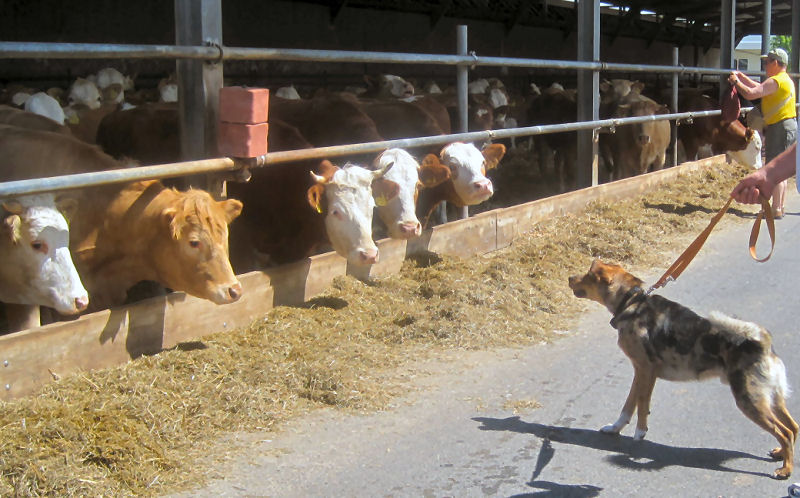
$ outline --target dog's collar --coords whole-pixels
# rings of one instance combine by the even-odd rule
[[[630,288],[623,297],[616,309],[610,322],[610,324],[616,329],[618,321],[622,316],[623,311],[629,306],[646,298],[645,292],[640,286]]]

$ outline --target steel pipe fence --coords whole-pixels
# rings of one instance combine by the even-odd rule
[[[23,42],[0,42],[0,59],[31,58],[70,59],[110,59],[133,58],[176,59],[197,59],[209,61],[239,61],[243,60],[371,63],[467,66],[501,66],[523,68],[578,70],[591,70],[615,72],[651,72],[689,74],[707,74],[724,75],[730,73],[731,69],[680,66],[597,62],[586,62],[559,60],[479,56],[473,52],[465,56],[461,55],[329,50],[300,49],[248,48],[220,46],[131,45],[123,44],[53,43]],[[763,71],[744,72],[751,75],[765,75]],[[789,73],[793,77],[800,77],[800,73]]]
[[[404,148],[439,145],[455,142],[487,141],[497,139],[603,128],[608,128],[612,133],[617,126],[667,120],[688,121],[704,117],[721,115],[721,110],[713,110],[665,114],[548,125],[540,125],[497,130],[492,130],[344,145],[268,153],[259,157],[239,159],[227,157],[113,170],[7,182],[0,182],[0,197],[6,197],[115,184],[147,179],[180,177],[195,174],[231,171],[310,159],[320,159],[366,153],[378,152],[391,148]]]
[[[131,58],[166,59],[190,59],[210,61],[257,60],[451,65],[459,67],[496,66],[577,70],[637,72],[656,72],[676,74],[728,74],[731,70],[715,68],[594,62],[479,56],[473,52],[468,55],[422,54],[358,51],[226,47],[221,45],[203,46],[66,43],[13,42],[0,42],[0,59],[33,58],[64,59],[108,59]],[[123,169],[8,182],[0,182],[0,196],[12,196],[113,184],[147,179],[179,177],[195,174],[231,171],[245,168],[303,160],[345,156],[350,154],[379,152],[388,148],[415,147],[446,144],[455,141],[479,141],[592,129],[613,128],[621,125],[664,120],[689,120],[700,117],[720,115],[721,111],[687,112],[618,119],[610,119],[433,136],[270,153],[260,157],[247,159],[219,158]],[[753,75],[764,75],[764,72],[749,72]],[[800,73],[790,73],[794,77],[800,77]]]

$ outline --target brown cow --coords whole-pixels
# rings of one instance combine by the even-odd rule
[[[686,160],[693,160],[697,159],[699,148],[709,144],[714,154],[726,153],[742,164],[757,168],[761,166],[761,139],[759,135],[754,129],[747,127],[737,120],[726,122],[719,116],[693,118],[693,123],[681,123],[678,127],[678,139],[683,146],[685,152]],[[703,111],[720,109],[717,101],[697,90],[691,89],[685,89],[679,93],[679,108],[682,112],[691,111]]]
[[[397,195],[399,185],[382,177],[391,165],[374,172],[349,163],[340,168],[325,160],[308,160],[299,162],[276,164],[254,170],[248,183],[228,183],[228,192],[246,203],[242,216],[232,227],[233,256],[237,271],[245,271],[259,267],[293,262],[327,249],[328,244],[351,263],[358,265],[372,264],[378,261],[378,249],[372,239],[373,196],[389,201]],[[297,129],[277,119],[271,119],[268,138],[271,151],[294,150],[312,147]]]
[[[104,116],[97,127],[96,142],[107,153],[116,158],[131,158],[145,165],[169,163],[178,161],[180,157],[180,150],[178,132],[178,115],[176,103],[154,103],[142,105],[132,109],[115,111]]]
[[[222,304],[236,301],[243,292],[228,260],[228,225],[241,212],[242,204],[238,200],[216,201],[207,193],[199,190],[183,192],[167,188],[158,181],[151,180],[86,189],[77,194],[77,208],[70,225],[70,248],[78,271],[90,295],[90,306],[94,309],[121,304],[125,299],[127,290],[139,281],[152,280],[174,290],[181,291]],[[125,166],[97,148],[65,135],[0,125],[0,168],[15,172],[9,179],[36,178],[61,174],[117,169]]]
[[[555,171],[559,184],[559,190],[563,192],[573,183],[573,177],[577,156],[576,146],[577,140],[577,132],[563,132],[559,133],[550,133],[534,137],[539,155],[539,168],[543,175],[550,170]],[[566,90],[560,84],[554,83],[531,101],[528,111],[528,124],[533,125],[547,125],[574,122],[577,118],[577,110],[576,93],[574,89]]]

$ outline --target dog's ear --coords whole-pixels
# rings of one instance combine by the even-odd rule
[[[599,259],[595,259],[592,264],[590,269],[590,273],[594,275],[602,282],[607,283],[605,284],[611,283],[613,276],[609,270],[609,266],[605,264],[601,261]]]
[[[595,258],[592,263],[589,270],[590,273],[598,273],[601,269],[603,266],[602,260]]]

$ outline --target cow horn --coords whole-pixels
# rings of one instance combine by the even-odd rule
[[[310,174],[312,178],[316,184],[323,184],[327,183],[328,180],[323,176],[318,175],[316,174],[312,171],[310,171]]]
[[[373,176],[375,179],[379,178],[383,176],[391,169],[394,164],[394,160],[383,167],[373,171]]]

